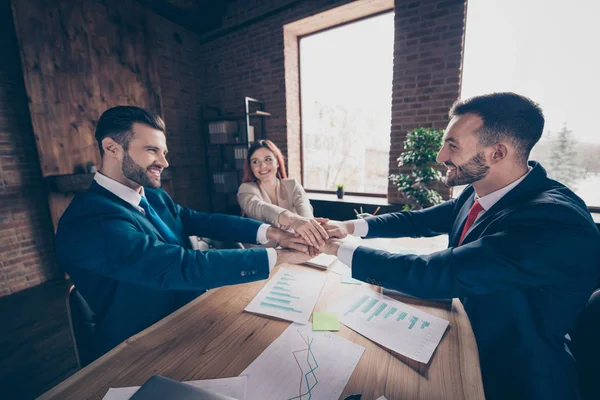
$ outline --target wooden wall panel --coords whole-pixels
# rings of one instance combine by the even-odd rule
[[[90,0],[30,0],[12,2],[13,10],[32,122],[42,169],[43,176],[75,173],[78,165],[85,165],[89,160],[100,166],[100,160],[94,136],[95,125],[102,112],[110,106],[130,104],[148,108],[162,115],[159,80],[156,64],[152,50],[153,36],[145,9],[132,0],[117,1],[113,0],[96,1]]]

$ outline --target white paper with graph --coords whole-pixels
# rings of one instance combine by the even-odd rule
[[[283,267],[275,274],[245,309],[245,311],[273,316],[282,319],[300,323],[307,323],[327,277],[324,273],[306,268],[305,269],[287,268]]]
[[[365,287],[360,287],[338,303],[331,307],[327,311],[338,313],[340,322],[373,341],[391,350],[422,363],[428,363],[432,355],[439,343],[449,323],[448,321],[417,309]]]
[[[291,324],[270,346],[243,371],[241,375],[247,375],[247,399],[276,400],[325,400],[338,399],[359,361],[365,349],[361,346],[337,335],[327,332],[313,332],[311,324],[304,325],[296,324]]]

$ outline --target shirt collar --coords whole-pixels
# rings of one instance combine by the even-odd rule
[[[533,168],[530,166],[528,166],[528,171],[523,176],[504,187],[486,195],[481,197],[475,194],[475,200],[478,201],[485,211],[489,210],[493,206],[503,197],[513,189],[526,178]]]
[[[141,197],[145,194],[143,186],[140,193],[126,186],[115,180],[104,175],[97,171],[94,177],[95,182],[101,186],[126,202],[137,208],[139,208]]]

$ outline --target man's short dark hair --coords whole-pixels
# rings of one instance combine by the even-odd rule
[[[98,143],[101,156],[103,156],[102,140],[107,137],[111,138],[122,146],[126,151],[133,135],[132,128],[134,123],[138,123],[147,125],[155,129],[165,132],[166,130],[165,124],[161,117],[150,111],[139,107],[131,106],[116,106],[105,111],[101,116],[96,126],[95,137]]]
[[[540,140],[544,127],[545,121],[541,107],[529,98],[510,92],[495,93],[473,97],[462,101],[457,101],[452,107],[449,113],[450,118],[470,113],[475,114],[483,119],[483,125],[479,131],[479,142],[484,146],[493,145],[503,140],[510,140],[517,151],[517,158],[522,163],[526,163],[532,148]]]

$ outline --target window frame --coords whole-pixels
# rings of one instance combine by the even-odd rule
[[[395,13],[395,8],[394,7],[372,14],[371,14],[337,24],[303,35],[297,36],[298,56],[298,97],[299,121],[300,133],[299,137],[300,151],[300,182],[306,192],[311,193],[336,194],[336,190],[318,189],[310,189],[305,186],[304,177],[304,146],[303,148],[304,139],[302,109],[302,97],[301,60],[301,48],[300,43],[302,39],[331,30],[372,18],[391,13]],[[355,196],[384,198],[388,198],[390,186],[388,179],[388,192],[384,193],[356,192],[348,192],[344,191],[344,194]],[[392,106],[390,100],[390,107]]]

